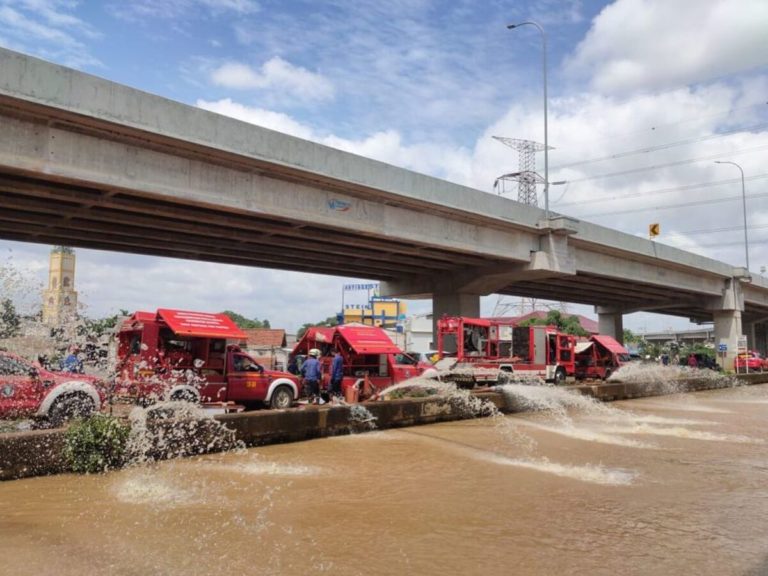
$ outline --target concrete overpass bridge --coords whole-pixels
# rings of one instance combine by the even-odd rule
[[[602,332],[621,336],[623,313],[646,310],[714,322],[716,337],[726,339],[732,352],[743,329],[764,349],[765,333],[758,327],[768,316],[768,284],[759,276],[750,280],[746,270],[556,213],[546,222],[540,209],[344,152],[171,101],[11,51],[0,49],[0,238],[381,280],[387,295],[434,298],[435,318],[443,313],[479,315],[479,295],[498,293],[596,305]]]

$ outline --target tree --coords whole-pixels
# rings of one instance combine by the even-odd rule
[[[17,312],[15,306],[10,298],[4,298],[0,304],[0,338],[9,338],[17,335],[20,331],[21,318]]]
[[[624,344],[632,344],[639,343],[641,339],[638,335],[634,334],[631,330],[627,329],[623,329],[623,338]]]
[[[83,318],[76,328],[77,335],[81,337],[90,338],[88,337],[100,338],[106,333],[113,330],[116,326],[119,318],[127,315],[123,309],[121,313],[99,319],[95,319]]]
[[[519,326],[544,325],[553,325],[557,327],[559,331],[578,336],[589,336],[589,333],[582,327],[578,317],[573,315],[564,315],[558,310],[550,310],[544,319],[533,317],[520,323]]]
[[[321,326],[330,327],[338,325],[339,321],[337,316],[327,317],[324,321],[303,324],[298,330],[296,336],[299,340],[304,334],[308,328],[316,326]]]
[[[230,310],[226,310],[221,313],[228,316],[238,327],[243,329],[266,328],[272,328],[268,319],[260,320],[257,318],[249,319],[242,315]]]

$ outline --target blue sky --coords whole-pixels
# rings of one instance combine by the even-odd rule
[[[120,83],[490,192],[497,176],[517,169],[517,155],[490,137],[496,135],[542,141],[541,38],[532,26],[507,31],[506,23],[536,19],[547,31],[552,180],[567,180],[567,185],[552,188],[552,209],[641,236],[652,221],[662,223],[661,241],[740,266],[743,254],[738,174],[713,163],[714,159],[739,161],[748,177],[751,260],[755,272],[768,263],[768,215],[765,202],[768,129],[768,4],[765,0],[467,1],[407,0],[378,1],[196,0],[78,2],[73,0],[0,0],[0,45],[98,75]],[[173,306],[207,310],[230,308],[289,328],[333,314],[339,307],[342,279],[210,265],[211,273],[228,280],[216,287],[200,286],[187,273],[187,262],[79,250],[78,286],[91,316],[127,309]],[[45,268],[46,247],[0,241],[1,256],[39,278]],[[678,319],[634,314],[625,321],[630,328],[652,330],[681,325]],[[484,312],[491,313],[496,297],[484,300]],[[301,306],[305,293],[313,293],[312,306]],[[412,309],[424,311],[429,305],[418,302]]]

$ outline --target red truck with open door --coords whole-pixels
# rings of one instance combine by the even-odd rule
[[[587,340],[577,342],[575,354],[576,362],[576,371],[575,376],[577,380],[588,379],[607,379],[625,363],[629,361],[629,351],[613,338],[606,335],[593,335]]]
[[[445,316],[438,320],[438,368],[443,364],[442,359],[449,358],[456,360],[450,368],[453,380],[460,385],[468,386],[497,383],[501,372],[536,377],[559,384],[575,373],[574,355],[575,336],[558,331],[554,326],[535,325],[520,327],[508,322],[489,319]]]
[[[343,359],[344,373],[341,392],[346,394],[347,388],[354,387],[363,392],[364,385],[368,385],[370,394],[377,393],[390,386],[418,376],[428,377],[437,374],[431,364],[422,362],[404,352],[394,344],[385,331],[378,327],[359,324],[348,324],[331,327],[309,327],[292,351],[292,363],[305,357],[311,349],[318,349],[321,354],[319,358],[323,367],[324,388],[327,388],[334,350],[340,350]]]
[[[164,399],[210,402],[232,402],[250,407],[263,403],[275,408],[288,408],[299,396],[298,378],[291,374],[266,369],[239,348],[238,344],[247,338],[227,315],[177,310],[160,309],[155,313],[137,311],[123,323],[118,334],[117,373],[114,392],[117,397],[128,397],[143,403]]]

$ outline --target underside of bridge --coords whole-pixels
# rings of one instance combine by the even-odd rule
[[[746,299],[731,266],[593,225],[557,228],[551,220],[542,224],[540,211],[508,200],[260,128],[0,49],[0,232],[0,238],[23,241],[377,280],[402,287],[400,294],[430,295],[451,310],[479,313],[478,296],[489,292],[598,306],[604,319],[619,329],[621,314],[643,310],[709,321],[718,313],[732,340],[741,324],[768,318],[768,286],[754,286]]]

